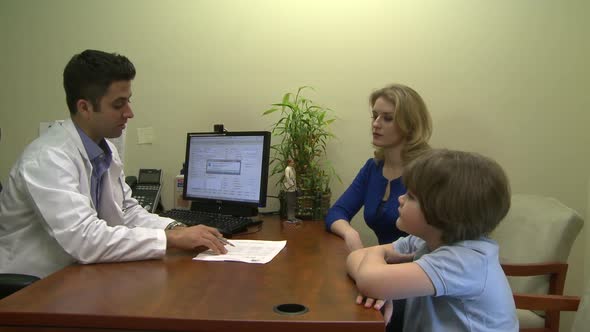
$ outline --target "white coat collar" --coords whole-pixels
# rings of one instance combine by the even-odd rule
[[[80,153],[82,155],[86,162],[90,162],[88,155],[76,127],[71,118],[69,118],[62,123],[62,127],[66,129],[66,131],[69,135],[73,141]]]

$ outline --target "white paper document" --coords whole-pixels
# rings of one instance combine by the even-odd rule
[[[226,240],[235,246],[224,246],[229,251],[225,254],[219,255],[214,253],[210,250],[201,253],[194,257],[193,260],[214,261],[236,261],[250,263],[264,264],[270,262],[286,245],[287,240],[279,241],[247,240]]]

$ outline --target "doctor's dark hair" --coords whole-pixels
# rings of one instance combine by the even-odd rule
[[[491,159],[475,153],[438,149],[429,151],[412,161],[403,171],[402,179],[409,193],[413,194],[418,201],[427,223],[442,231],[442,240],[446,245],[465,240],[473,240],[490,233],[506,215],[510,207],[511,196],[508,178],[499,164]]]
[[[78,100],[83,99],[88,100],[93,106],[95,110],[99,110],[99,101],[106,93],[112,82],[119,81],[129,81],[134,79],[136,73],[135,68],[129,59],[124,56],[114,53],[113,54],[95,50],[86,50],[81,53],[74,55],[65,67],[63,75],[63,83],[66,96],[66,100],[71,116],[77,112],[76,104]]]

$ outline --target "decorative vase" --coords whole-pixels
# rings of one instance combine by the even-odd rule
[[[303,194],[297,197],[296,208],[296,217],[305,220],[314,220],[323,221],[331,204],[331,192],[325,192],[320,195],[304,192]],[[286,194],[282,190],[279,194],[280,206],[279,215],[281,219],[287,219],[286,202]]]

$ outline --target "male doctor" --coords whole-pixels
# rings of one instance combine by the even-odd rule
[[[133,113],[130,106],[131,82],[135,76],[135,67],[125,56],[92,50],[88,50],[73,56],[65,68],[63,76],[67,104],[71,118],[60,125],[55,125],[28,146],[11,170],[8,179],[0,196],[0,272],[26,274],[43,277],[75,262],[85,264],[163,258],[167,248],[193,249],[200,246],[208,247],[218,254],[227,252],[218,238],[222,236],[216,229],[204,226],[187,227],[171,219],[159,217],[144,210],[131,195],[131,190],[124,181],[123,167],[115,146],[104,138],[119,137]]]

